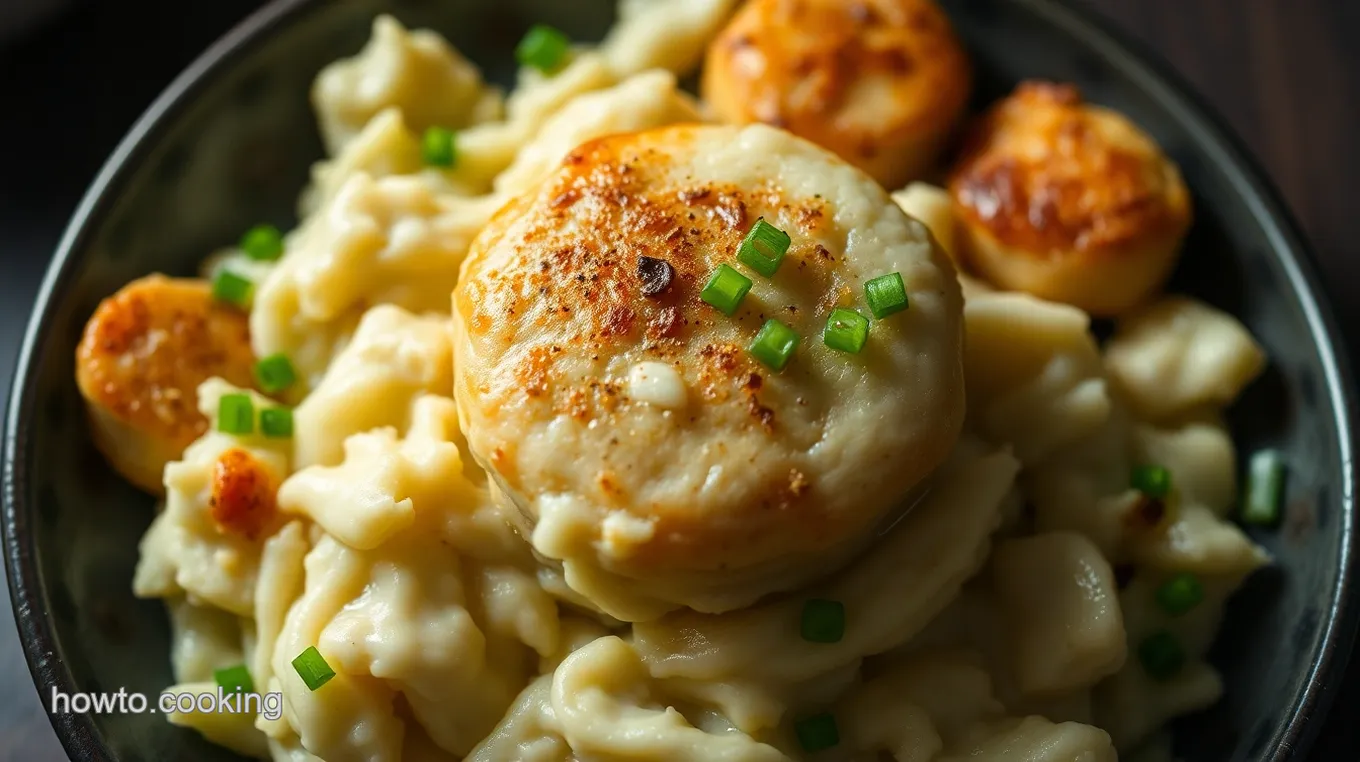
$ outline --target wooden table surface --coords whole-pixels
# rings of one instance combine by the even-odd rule
[[[1349,336],[1354,357],[1360,329],[1360,242],[1360,82],[1360,3],[1355,0],[1075,0],[1095,7],[1162,54],[1214,105],[1254,150],[1285,195],[1318,251],[1343,326],[1356,327]],[[108,3],[95,0],[20,47],[29,72],[58,68],[54,81],[25,84],[29,97],[61,99],[51,92],[75,91],[94,103],[48,112],[52,124],[37,123],[25,136],[37,142],[47,134],[48,146],[22,146],[62,152],[57,161],[23,177],[25,162],[0,181],[0,221],[49,217],[56,223],[22,239],[36,251],[50,251],[60,224],[122,131],[176,71],[252,4],[251,0],[225,0],[191,4],[197,17],[147,45],[160,60],[119,47],[100,77],[59,71],[67,51],[102,44],[127,14],[121,8],[144,6],[140,19],[183,17],[181,0]],[[0,609],[0,760],[39,762],[64,759],[25,666],[7,606]],[[1360,663],[1350,669],[1340,698],[1347,708],[1324,728],[1322,741],[1312,758],[1320,762],[1360,759],[1354,716],[1360,708]],[[5,260],[0,251],[0,302],[27,299],[15,283],[35,284],[42,257]],[[0,331],[0,377],[8,377],[16,330]],[[67,118],[93,119],[99,138],[91,140],[81,126],[66,123]],[[0,81],[7,66],[17,71],[16,58],[0,56]],[[0,93],[9,107],[25,102]]]

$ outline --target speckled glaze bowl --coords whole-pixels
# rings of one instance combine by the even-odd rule
[[[513,75],[512,46],[533,21],[552,23],[578,39],[598,39],[610,22],[614,0],[279,0],[243,23],[203,55],[155,103],[107,163],[70,223],[39,296],[20,359],[4,434],[4,552],[18,624],[39,692],[129,690],[152,694],[170,682],[168,625],[160,602],[134,600],[129,589],[139,539],[153,515],[152,501],[115,477],[92,447],[73,377],[73,353],[84,322],[100,299],[147,272],[191,273],[202,256],[260,219],[291,225],[295,200],[321,150],[306,92],[319,68],[362,47],[375,13],[391,12],[407,24],[436,28],[503,85]],[[1177,745],[1185,760],[1303,760],[1349,654],[1359,609],[1352,599],[1356,542],[1352,445],[1354,390],[1305,245],[1275,192],[1229,134],[1167,70],[1089,16],[1056,0],[944,0],[981,73],[976,107],[1002,95],[1021,77],[1075,81],[1092,101],[1115,107],[1148,129],[1178,162],[1195,195],[1197,217],[1174,288],[1195,294],[1239,316],[1267,348],[1273,364],[1234,409],[1231,423],[1243,454],[1266,444],[1282,449],[1290,465],[1286,519],[1281,530],[1257,536],[1278,558],[1278,566],[1256,575],[1231,604],[1213,660],[1226,672],[1227,698],[1209,712],[1177,723]],[[228,760],[234,756],[152,714],[54,716],[53,723],[71,757],[86,760]]]

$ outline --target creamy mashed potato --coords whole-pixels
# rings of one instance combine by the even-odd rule
[[[963,71],[938,9],[923,0],[830,4],[776,0],[622,0],[619,23],[600,45],[563,48],[504,97],[440,37],[381,17],[363,51],[322,71],[312,94],[329,152],[303,193],[301,224],[286,236],[263,230],[209,260],[208,282],[148,278],[129,285],[94,314],[76,360],[97,441],[120,472],[164,500],[141,545],[133,592],[164,600],[171,613],[175,691],[214,692],[221,669],[247,673],[254,690],[282,694],[282,715],[175,713],[167,719],[245,755],[285,762],[824,762],[1166,759],[1165,722],[1215,703],[1224,685],[1205,658],[1227,598],[1269,557],[1227,518],[1238,497],[1237,453],[1220,415],[1265,364],[1260,347],[1236,319],[1190,297],[1154,293],[1183,226],[1169,185],[1158,186],[1172,225],[1126,225],[1128,250],[1060,246],[1049,255],[1072,265],[1020,283],[1008,267],[1038,255],[986,244],[981,199],[1027,185],[997,169],[1022,161],[1040,193],[1051,179],[1108,222],[1112,157],[1171,182],[1160,150],[1119,115],[1049,98],[1009,98],[948,190],[921,183],[886,189],[836,154],[879,123],[857,105],[819,132],[700,124],[733,105],[729,38],[815,7],[850,24],[800,27],[788,45],[910,53],[924,72]],[[738,253],[759,219],[790,239],[774,273]],[[906,308],[873,317],[865,282],[898,273]],[[860,345],[822,335],[834,307],[859,311],[869,331]],[[1114,292],[1107,277],[1075,277],[1118,253],[1145,277]],[[720,265],[752,284],[736,305],[702,294]],[[749,349],[771,318],[800,337],[786,356]],[[1054,158],[1053,119],[1080,122],[1086,148]],[[1103,347],[1091,335],[1089,310],[1120,311],[1138,300]],[[676,85],[709,52],[704,105]],[[927,133],[872,133],[909,159]],[[965,79],[944,76],[940,103],[964,100]],[[886,103],[884,130],[921,100]],[[861,86],[886,92],[897,85],[875,68]],[[952,255],[982,278],[956,275]]]

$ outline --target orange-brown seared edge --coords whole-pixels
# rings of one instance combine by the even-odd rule
[[[214,463],[209,507],[213,519],[222,531],[239,535],[249,540],[254,540],[270,532],[277,520],[277,479],[271,471],[248,451],[240,448],[232,448],[224,451]]]
[[[238,386],[251,387],[253,358],[246,313],[213,301],[208,282],[195,279],[173,279],[154,274],[130,283],[101,303],[89,321],[76,353],[76,380],[87,405],[96,444],[119,472],[143,489],[156,494],[163,492],[161,472],[165,463],[178,457],[186,446],[206,431],[208,421],[197,409],[197,385],[216,375]]]
[[[1096,314],[1115,315],[1146,299],[1169,274],[1191,219],[1191,198],[1178,170],[1155,143],[1121,114],[1085,104],[1075,87],[1043,82],[1027,82],[989,111],[972,132],[949,182],[967,263],[997,285],[1073,304]]]
[[[760,122],[785,129],[825,147],[864,170],[886,187],[897,188],[918,177],[932,165],[967,105],[971,82],[970,62],[943,11],[931,0],[750,0],[709,48],[702,85],[704,96],[724,121],[735,123]]]

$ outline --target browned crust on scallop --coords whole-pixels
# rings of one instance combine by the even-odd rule
[[[949,184],[961,222],[986,235],[1014,255],[1044,260],[1075,253],[1090,257],[1116,256],[1150,239],[1178,238],[1188,226],[1190,214],[1188,195],[1177,171],[1153,142],[1131,125],[1122,145],[1114,143],[1096,120],[1100,116],[1084,103],[1075,86],[1028,81],[986,114],[972,133]]]
[[[739,123],[756,121],[780,127],[828,148],[893,188],[910,179],[923,162],[915,157],[891,156],[905,152],[933,155],[966,106],[971,84],[971,65],[944,12],[931,0],[751,0],[710,46],[703,79],[704,96],[726,121]]]
[[[87,324],[76,354],[76,375],[79,389],[89,405],[96,428],[96,442],[102,446],[113,465],[144,488],[153,488],[123,464],[144,459],[174,457],[205,431],[209,421],[197,409],[197,386],[214,375],[241,387],[251,387],[253,361],[246,313],[214,302],[207,281],[151,275],[128,284],[101,303]],[[128,446],[147,449],[147,454],[121,451]]]

